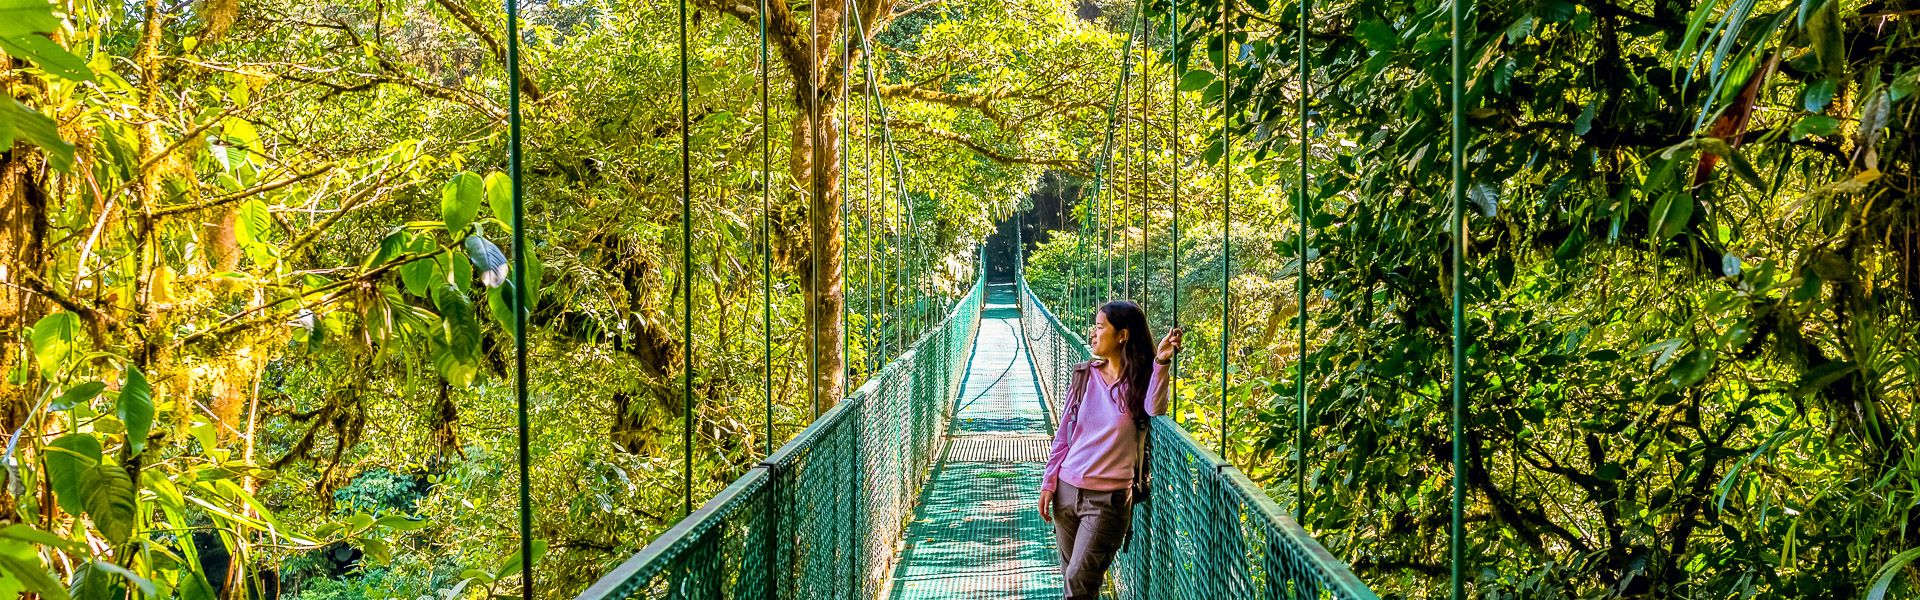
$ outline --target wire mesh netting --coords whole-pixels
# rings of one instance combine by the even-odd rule
[[[834,598],[870,598],[878,594],[892,565],[896,546],[946,433],[953,400],[958,393],[984,301],[984,283],[978,281],[939,324],[854,393],[682,521],[588,588],[579,598],[603,599]]]

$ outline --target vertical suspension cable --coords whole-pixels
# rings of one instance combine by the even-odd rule
[[[846,398],[851,383],[850,364],[851,355],[848,312],[849,308],[847,288],[850,247],[845,241],[848,218],[846,196],[848,178],[847,169],[848,161],[845,139],[850,126],[849,108],[847,104],[849,79],[851,66],[851,42],[847,38],[850,34],[851,19],[844,18],[852,0],[843,0],[842,37],[842,74],[840,102],[840,130],[835,142],[836,153],[839,158],[839,178],[840,208],[835,218],[840,218],[842,255],[841,270],[841,315],[840,334],[842,386],[841,397]]]
[[[880,111],[883,152],[883,159],[890,159],[893,168],[894,188],[896,194],[895,209],[896,222],[903,215],[910,218],[904,211],[912,211],[906,204],[904,171],[892,139],[890,129],[890,114],[883,99],[874,97],[873,102]],[[889,253],[895,259],[894,280],[894,312],[895,334],[902,337],[907,333],[898,300],[898,294],[904,293],[905,283],[900,249],[905,245],[902,241],[910,238],[896,237],[893,247],[895,251]],[[878,82],[872,64],[872,49],[864,33],[859,36],[862,52],[865,57],[865,76],[870,92],[878,91]],[[864,23],[857,4],[852,5],[854,18]],[[897,342],[900,349],[905,350],[907,342],[904,337]],[[911,235],[906,230],[898,235]]]
[[[1463,53],[1460,38],[1463,34],[1464,0],[1452,0],[1450,14],[1451,36],[1450,40],[1451,150],[1451,214],[1449,221],[1452,231],[1450,269],[1452,284],[1451,328],[1452,344],[1451,377],[1451,426],[1453,471],[1451,505],[1450,552],[1452,597],[1456,600],[1465,598],[1463,573],[1464,541],[1465,450],[1463,436],[1463,424],[1466,413],[1463,380],[1464,342],[1463,337],[1464,305],[1463,255],[1466,250],[1463,171],[1464,133]]]
[[[1089,294],[1088,302],[1081,312],[1086,313],[1086,323],[1090,327],[1094,320],[1091,313],[1103,299],[1112,297],[1112,226],[1107,207],[1111,204],[1110,194],[1104,193],[1104,183],[1113,152],[1114,128],[1118,125],[1117,114],[1120,105],[1126,98],[1123,91],[1131,75],[1132,63],[1132,51],[1138,35],[1139,25],[1144,13],[1142,0],[1136,0],[1133,19],[1129,26],[1129,34],[1122,51],[1122,61],[1120,79],[1116,84],[1109,107],[1108,124],[1100,160],[1096,166],[1093,195],[1085,207],[1090,217],[1097,204],[1099,208],[1103,260],[1105,272],[1100,290]]]
[[[774,447],[773,414],[773,396],[771,306],[772,287],[771,270],[771,211],[770,192],[771,188],[770,155],[771,131],[769,84],[769,48],[767,30],[767,0],[759,0],[758,24],[759,28],[759,72],[761,121],[763,130],[761,144],[762,155],[761,186],[762,211],[761,216],[763,308],[763,368],[765,400],[765,456],[771,456]]]
[[[1117,212],[1119,223],[1109,226],[1109,237],[1114,227],[1130,224],[1132,199],[1131,188],[1137,184],[1132,178],[1133,172],[1129,165],[1129,158],[1138,156],[1134,148],[1133,125],[1129,116],[1133,111],[1130,105],[1132,82],[1131,77],[1122,79],[1121,94],[1123,104],[1117,117],[1121,130],[1120,156],[1117,166],[1116,184],[1108,195],[1110,201],[1116,194],[1123,205]],[[1122,284],[1119,297],[1123,299],[1133,298],[1131,253],[1122,250],[1121,255]],[[1122,247],[1126,246],[1123,230]]]
[[[1233,52],[1233,36],[1231,18],[1233,0],[1224,0],[1221,14],[1222,42],[1221,46],[1223,93],[1221,97],[1221,117],[1220,142],[1222,150],[1222,237],[1221,302],[1222,306],[1221,325],[1219,452],[1224,459],[1228,454],[1229,420],[1228,409],[1231,375],[1229,370],[1230,358],[1232,307],[1230,291],[1232,260],[1231,201],[1231,182],[1232,160],[1230,137],[1231,120],[1232,69],[1237,58]]]
[[[809,332],[808,386],[813,418],[817,420],[821,413],[818,384],[819,368],[819,315],[817,298],[819,294],[819,240],[813,221],[820,218],[813,209],[814,204],[823,202],[818,198],[822,184],[818,179],[818,171],[821,136],[819,108],[818,1],[810,3],[808,46],[809,50],[808,79],[805,88],[808,94],[808,115],[810,164],[807,216],[808,220],[809,296],[806,300]]]
[[[512,274],[514,285],[515,364],[514,391],[516,402],[518,489],[518,510],[522,584],[522,598],[532,600],[535,587],[533,566],[534,546],[530,483],[530,427],[527,355],[528,300],[534,295],[529,293],[526,275],[527,255],[532,251],[525,241],[523,173],[521,167],[522,149],[519,35],[519,0],[506,0],[507,22],[509,113],[508,167],[512,209]]]
[[[1307,373],[1307,313],[1309,232],[1308,227],[1308,130],[1307,99],[1310,71],[1306,48],[1310,9],[1310,0],[1302,0],[1299,17],[1298,58],[1299,78],[1298,105],[1300,162],[1296,187],[1298,195],[1298,299],[1297,314],[1299,329],[1296,393],[1295,472],[1296,494],[1293,513],[1297,522],[1303,517],[1306,499],[1304,482],[1305,478],[1307,411],[1306,387]]]
[[[1180,260],[1182,252],[1181,245],[1180,210],[1180,162],[1179,113],[1181,91],[1179,85],[1183,65],[1179,59],[1180,31],[1178,0],[1169,0],[1170,62],[1170,76],[1173,86],[1171,92],[1170,144],[1171,156],[1170,166],[1171,198],[1171,265],[1172,295],[1171,299],[1172,327],[1179,328],[1181,324],[1180,305],[1180,287],[1181,281]],[[1176,353],[1170,371],[1171,412],[1176,423],[1179,419],[1179,389],[1180,355]]]
[[[693,401],[693,363],[695,351],[692,335],[692,245],[691,225],[689,80],[686,0],[679,0],[678,5],[679,85],[680,107],[680,160],[682,202],[681,224],[683,343],[685,348],[682,368],[683,386],[683,424],[682,437],[684,457],[683,484],[683,516],[690,514],[693,509],[692,496],[692,464],[694,459],[692,429]]]
[[[869,357],[867,368],[869,373],[875,373],[888,355],[885,337],[877,335],[873,329],[874,310],[873,303],[874,251],[872,229],[873,225],[872,212],[872,121],[873,89],[869,86],[863,93],[862,136],[863,161],[862,244],[865,257],[865,273],[863,277],[863,330],[871,343],[878,342],[881,346],[881,353]],[[871,60],[869,54],[862,52],[863,69],[871,70]],[[865,32],[864,21],[857,23],[860,31]],[[855,18],[861,18],[856,7]]]
[[[1152,80],[1148,75],[1153,64],[1146,61],[1150,55],[1145,51],[1154,46],[1154,27],[1146,22],[1146,17],[1140,17],[1140,235],[1140,310],[1146,310],[1146,302],[1152,298],[1152,293],[1146,285],[1148,278],[1154,271],[1146,250],[1146,225],[1148,225],[1148,204],[1146,204],[1146,163],[1153,156],[1145,150],[1150,147],[1146,133],[1146,90],[1152,86]]]

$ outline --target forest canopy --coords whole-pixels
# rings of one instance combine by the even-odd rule
[[[1920,9],[1903,0],[1538,0],[1471,3],[1457,33],[1441,1],[854,0],[836,5],[769,0],[764,68],[758,3],[689,0],[687,128],[681,122],[676,2],[577,0],[523,4],[520,81],[506,75],[508,28],[499,4],[466,0],[224,0],[119,2],[0,0],[0,337],[0,427],[9,435],[0,510],[0,595],[347,598],[503,596],[521,591],[514,425],[514,275],[526,280],[538,591],[568,597],[640,548],[874,373],[973,283],[975,249],[1005,221],[1019,222],[1032,289],[1071,322],[1098,299],[1135,298],[1162,328],[1188,329],[1173,417],[1248,473],[1382,597],[1444,598],[1448,573],[1450,295],[1465,296],[1468,586],[1476,596],[1511,598],[1891,597],[1920,590],[1920,323],[1920,196],[1916,192]],[[1451,230],[1449,43],[1463,47],[1466,228]],[[510,91],[522,102],[526,249],[512,246],[507,140]],[[679,186],[683,139],[693,186]],[[1460,246],[1464,277],[1445,269]]]

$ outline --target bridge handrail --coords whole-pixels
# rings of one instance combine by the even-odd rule
[[[1152,499],[1134,514],[1135,533],[1129,550],[1117,557],[1113,575],[1117,598],[1330,598],[1338,600],[1377,600],[1377,596],[1345,565],[1330,553],[1244,473],[1199,443],[1169,416],[1154,417],[1149,438],[1151,451]],[[1022,328],[1048,405],[1056,416],[1069,384],[1072,366],[1092,357],[1083,339],[1061,322],[1018,276]]]
[[[676,598],[871,598],[891,569],[892,556],[949,422],[984,303],[986,271],[983,267],[969,292],[953,302],[946,317],[849,396],[701,506],[584,591],[579,599]]]

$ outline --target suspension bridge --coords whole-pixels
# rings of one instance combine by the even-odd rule
[[[893,332],[920,332],[911,341],[879,353],[891,360],[794,438],[693,510],[691,457],[685,461],[686,517],[580,594],[583,599],[634,598],[1043,598],[1060,596],[1059,556],[1035,507],[1047,447],[1073,365],[1091,358],[1085,342],[1030,290],[1017,261],[1010,280],[987,281],[992,270],[981,267],[970,291],[951,303],[937,323],[926,323],[925,301],[941,298],[922,277],[895,285],[918,295],[910,313],[892,305]],[[1240,469],[1200,443],[1170,417],[1151,421],[1146,442],[1151,501],[1133,512],[1135,534],[1110,571],[1109,593],[1118,598],[1288,598],[1373,599],[1376,595]],[[1144,4],[1136,3],[1087,202],[1082,218],[1106,226],[1106,281],[1068,283],[1067,314],[1079,314],[1118,294],[1112,280],[1113,199],[1100,191],[1113,157],[1117,106],[1128,89],[1146,90],[1132,70],[1136,46],[1146,52]],[[1454,599],[1464,597],[1462,573],[1463,484],[1461,291],[1453,287],[1453,482],[1449,558]],[[686,0],[678,4],[681,265],[692,265],[691,172]],[[883,145],[880,163],[891,166],[895,207],[909,230],[916,225],[884,101],[867,92],[861,122]],[[533,556],[531,501],[527,492],[526,340],[516,335],[521,555]],[[1452,231],[1462,230],[1462,50],[1456,35],[1452,44]],[[508,86],[514,248],[523,248],[519,86]],[[848,97],[857,52],[866,89],[878,89],[866,35],[844,41],[840,97]],[[1307,158],[1301,152],[1297,188],[1300,264],[1308,262]],[[761,119],[768,117],[768,10],[759,5]],[[683,447],[692,448],[693,360],[682,362]],[[820,72],[809,72],[808,121],[816,138],[822,131]],[[508,0],[509,73],[518,80],[518,1]],[[1231,116],[1222,119],[1218,145],[1223,177],[1231,176]],[[1299,38],[1300,114],[1306,115],[1308,55],[1304,25]],[[1173,161],[1172,239],[1180,245],[1179,160]],[[1166,12],[1176,64],[1182,22],[1177,1]],[[1230,68],[1221,72],[1220,114],[1233,115]],[[1305,348],[1306,275],[1297,276],[1301,347]],[[1231,189],[1223,180],[1221,228],[1234,228]],[[867,31],[856,3],[847,2],[846,32]],[[894,238],[890,250],[922,255],[914,235]],[[771,183],[763,180],[761,234],[768,237]],[[1300,423],[1295,436],[1305,436],[1305,378],[1296,379]],[[1221,269],[1222,307],[1233,303],[1230,269]],[[1218,386],[1224,403],[1231,373],[1223,350]],[[692,301],[679,303],[684,336],[691,337]],[[1232,41],[1231,2],[1221,10],[1221,35]],[[1173,313],[1178,327],[1180,265],[1174,259]],[[769,139],[761,137],[761,173],[772,173]],[[514,252],[515,289],[524,289],[521,252]],[[1459,30],[1463,9],[1457,1],[1450,10],[1451,27]],[[762,255],[763,287],[771,289],[770,257]],[[681,274],[681,298],[692,298],[692,277]],[[1304,2],[1294,14],[1304,24],[1313,14]],[[1176,128],[1181,104],[1176,93],[1170,108]],[[851,121],[850,105],[841,104],[841,128]],[[1077,258],[1093,261],[1083,236]],[[1295,468],[1295,486],[1304,492],[1303,469]],[[1448,266],[1459,280],[1460,250]],[[879,246],[862,239],[869,262]],[[1231,243],[1224,245],[1224,264],[1232,264]],[[1307,139],[1307,118],[1301,118],[1299,136]],[[513,310],[523,331],[526,311]],[[532,598],[531,576],[522,597]]]
[[[1034,509],[1048,443],[1072,365],[1089,358],[1087,347],[1026,287],[1024,279],[990,282],[983,277],[940,323],[841,403],[666,533],[594,584],[579,598],[857,598],[930,599],[1047,598],[1060,596],[1058,560],[1049,528]],[[1151,424],[1152,500],[1135,513],[1135,538],[1115,562],[1111,589],[1118,598],[1375,598],[1374,594],[1240,470],[1206,448],[1165,415]]]

